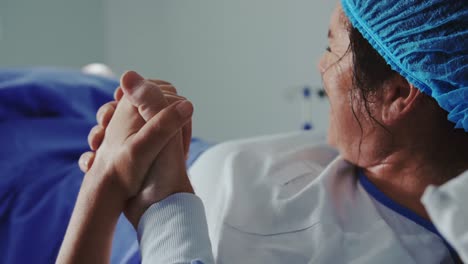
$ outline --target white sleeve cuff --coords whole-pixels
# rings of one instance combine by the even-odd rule
[[[200,263],[207,264],[214,263],[208,232],[204,207],[200,198],[193,194],[187,193],[178,193],[172,195],[161,201],[149,207],[142,216],[138,225],[138,236],[142,257],[142,263]]]
[[[430,186],[427,187],[421,199],[432,221],[438,230],[457,252],[464,262],[468,262],[468,171],[467,171],[456,178],[451,180],[443,185],[438,187]]]

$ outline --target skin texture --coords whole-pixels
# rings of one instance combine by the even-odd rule
[[[318,66],[330,103],[330,125],[328,133],[328,142],[337,149],[345,159],[362,168],[371,181],[388,196],[423,217],[429,218],[420,200],[423,192],[429,184],[440,185],[468,169],[468,136],[462,131],[456,131],[449,125],[443,112],[428,101],[425,95],[399,75],[384,83],[378,88],[379,92],[371,97],[369,107],[372,115],[381,125],[372,120],[365,110],[360,91],[353,86],[352,53],[348,51],[349,42],[348,29],[349,23],[342,10],[339,4],[330,18],[329,48],[323,55]]]
[[[185,100],[169,105],[164,95],[158,86],[133,72],[127,72],[122,77],[121,81],[123,96],[115,109],[106,129],[106,134],[96,153],[92,167],[85,175],[67,231],[58,256],[57,263],[102,263],[109,262],[111,244],[114,231],[119,215],[123,212],[136,229],[142,213],[151,205],[174,193],[185,192],[193,193],[186,171],[182,138],[180,131],[190,120],[193,110],[191,103]],[[96,142],[91,135],[90,142]],[[107,123],[98,117],[102,124]]]
[[[118,87],[114,93],[114,97],[115,101],[108,102],[100,107],[97,112],[96,117],[98,124],[91,129],[88,135],[88,143],[91,150],[82,154],[78,162],[81,170],[86,174],[92,166],[95,156],[95,152],[100,146],[104,138],[105,130],[109,123],[114,113],[118,103],[124,95],[121,87]],[[162,80],[150,79],[148,80],[159,87],[168,103],[171,104],[181,101],[186,100],[186,98],[178,95],[175,87],[168,82]],[[187,160],[190,146],[192,127],[191,119],[181,130],[185,157]]]

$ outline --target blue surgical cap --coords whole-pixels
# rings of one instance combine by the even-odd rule
[[[442,108],[448,112],[448,119],[455,123],[455,128],[462,128],[468,133],[468,87],[467,83],[468,75],[467,67],[468,61],[468,2],[464,0],[341,0],[343,9],[353,26],[361,33],[386,61],[390,66],[423,92],[434,98]]]

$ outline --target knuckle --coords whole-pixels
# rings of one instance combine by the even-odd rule
[[[170,99],[174,101],[184,100],[188,100],[185,97],[178,95],[170,93],[164,93],[165,97]]]
[[[121,93],[122,91],[122,89],[119,85],[114,91],[114,95],[117,95]]]
[[[144,104],[140,105],[139,104],[138,109],[139,113],[144,117],[148,115],[154,114],[152,113],[151,112],[152,109],[148,106],[150,105]]]
[[[86,157],[84,155],[86,154],[82,154],[79,159],[78,162],[79,166],[81,170],[85,169],[85,166],[86,162],[85,164]]]
[[[165,94],[165,97],[168,103],[168,104],[172,104],[176,102],[182,100],[170,94]]]
[[[155,83],[159,85],[171,85],[171,83],[167,81],[159,79],[149,79],[150,81]]]
[[[147,135],[149,136],[154,137],[161,141],[165,141],[170,136],[173,129],[164,119],[158,119],[157,121],[150,124],[150,127],[151,135]]]
[[[142,81],[140,85],[140,88],[155,89],[159,89],[159,88],[158,84],[155,83],[150,80],[145,79],[145,80]]]
[[[102,114],[103,114],[103,107],[105,106],[101,106],[98,110],[96,114],[96,119],[98,123],[100,122]]]
[[[151,100],[151,104],[156,103],[160,103],[164,98],[163,94],[159,86],[151,82],[146,80],[140,85],[138,89],[138,93],[136,93],[136,97],[141,100],[139,101],[145,102]]]
[[[109,106],[111,110],[115,110],[115,109],[117,106],[118,102],[116,101],[112,101],[108,103]]]
[[[166,109],[166,111],[162,112],[160,117],[152,126],[152,131],[161,137],[166,137],[172,134],[172,133],[177,127],[178,121],[179,123],[179,118],[177,114],[174,113],[176,112],[171,110],[173,109]]]
[[[98,125],[96,125],[92,127],[88,135],[88,142],[90,143],[91,141],[94,137],[97,131],[98,127]]]
[[[123,159],[129,166],[129,168],[132,168],[137,160],[136,156],[137,157],[141,155],[141,154],[137,145],[133,144],[130,144],[129,146],[122,149],[121,152]]]
[[[105,112],[102,117],[101,124],[101,125],[106,126],[108,125],[114,114],[115,110],[115,108],[111,105]]]
[[[113,102],[109,102],[101,106],[98,110],[97,115],[96,113],[96,118],[98,122],[98,123],[102,123],[104,117],[108,112],[113,110],[114,109]]]
[[[160,117],[157,121],[152,123],[151,126],[151,130],[155,135],[156,136],[161,136],[164,132],[165,128],[163,124],[163,122]]]
[[[171,84],[170,88],[173,93],[178,94],[178,93],[177,89],[173,86]]]
[[[80,157],[78,162],[79,164],[80,169],[84,172],[86,172],[89,168],[90,162],[92,158],[93,154],[89,152],[84,152]]]
[[[109,105],[113,102],[108,102],[104,104],[98,109],[101,111],[105,111],[105,109],[109,107]]]
[[[177,90],[174,86],[170,85],[162,85],[160,86],[161,90],[162,90],[166,93],[168,93],[173,95],[177,95]]]
[[[88,136],[88,142],[91,148],[93,149],[97,148],[98,141],[100,140],[99,137],[104,133],[104,129],[100,126],[97,125],[92,128]]]

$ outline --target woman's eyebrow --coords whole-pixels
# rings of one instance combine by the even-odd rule
[[[329,29],[328,32],[328,38],[333,38],[333,35],[331,29]]]

